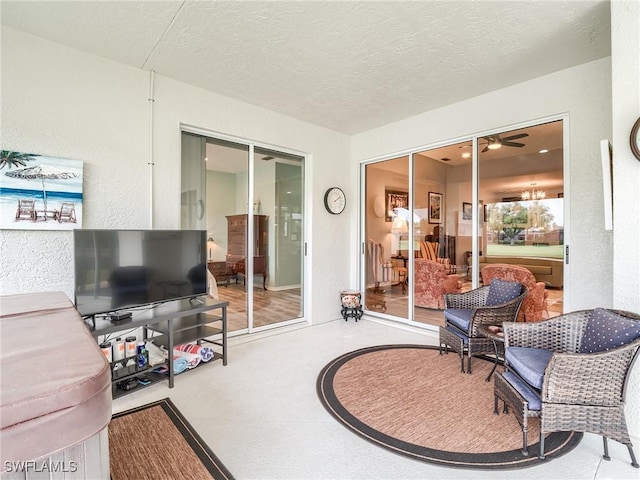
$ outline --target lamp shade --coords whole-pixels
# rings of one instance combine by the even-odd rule
[[[391,232],[394,233],[407,233],[408,231],[408,226],[406,220],[402,218],[399,216],[395,216],[392,223]]]

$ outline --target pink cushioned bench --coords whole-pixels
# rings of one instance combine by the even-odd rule
[[[66,295],[60,291],[46,293],[0,296],[0,364],[1,378],[0,401],[0,450],[3,471],[11,470],[15,462],[46,458],[87,441],[99,446],[100,438],[96,441],[94,437],[106,436],[106,428],[111,418],[111,374],[108,362],[85,327],[81,318]],[[75,459],[75,465],[86,472],[105,473],[104,466],[95,463],[104,463],[105,451],[92,454],[84,445],[85,458],[91,458],[92,465],[77,465],[83,459]],[[106,472],[108,478],[108,448]]]

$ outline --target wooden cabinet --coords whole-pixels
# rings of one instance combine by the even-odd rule
[[[241,274],[246,278],[246,257],[248,245],[247,239],[248,227],[248,215],[245,214],[227,216],[228,228],[227,251],[226,259],[227,265],[227,269],[237,275]],[[253,238],[254,257],[253,266],[253,273],[263,275],[263,288],[266,289],[267,260],[268,238],[268,217],[265,215],[254,215]]]

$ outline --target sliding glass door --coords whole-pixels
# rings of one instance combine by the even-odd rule
[[[479,194],[482,210],[481,246],[478,258],[478,268],[497,263],[521,266],[529,270],[534,274],[536,281],[544,285],[545,302],[533,313],[527,312],[527,321],[534,321],[564,313],[564,268],[565,238],[563,146],[563,119],[547,123],[491,134],[480,138],[478,147],[479,169]]]
[[[467,141],[420,151],[414,154],[413,196],[414,232],[414,264],[411,274],[414,296],[413,321],[436,326],[442,324],[443,295],[471,290],[473,280],[468,276],[467,259],[472,249],[471,235],[472,191],[472,155]]]
[[[443,294],[467,291],[482,285],[481,268],[496,263],[518,266],[529,271],[544,291],[545,302],[533,319],[561,314],[564,310],[565,224],[563,119],[555,119],[545,123],[478,135],[448,143],[417,150],[408,155],[365,163],[362,170],[366,210],[363,219],[363,288],[366,308],[372,315],[389,316],[412,323],[436,326],[443,324]],[[394,285],[407,286],[406,293]]]
[[[183,132],[183,189],[182,228],[206,228],[208,241],[207,247],[210,293],[220,299],[229,301],[228,322],[230,332],[259,330],[289,322],[298,321],[304,317],[303,291],[304,267],[304,157],[281,151],[204,135]]]
[[[364,219],[364,264],[365,268],[364,303],[366,309],[381,314],[408,319],[408,270],[410,251],[409,232],[407,220],[409,213],[409,157],[404,156],[366,165],[365,170],[365,197],[366,211]]]

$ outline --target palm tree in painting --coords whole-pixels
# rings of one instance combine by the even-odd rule
[[[26,162],[30,161],[35,159],[35,155],[27,153],[1,150],[0,170],[6,166],[10,167],[9,168],[22,166],[26,166]]]

